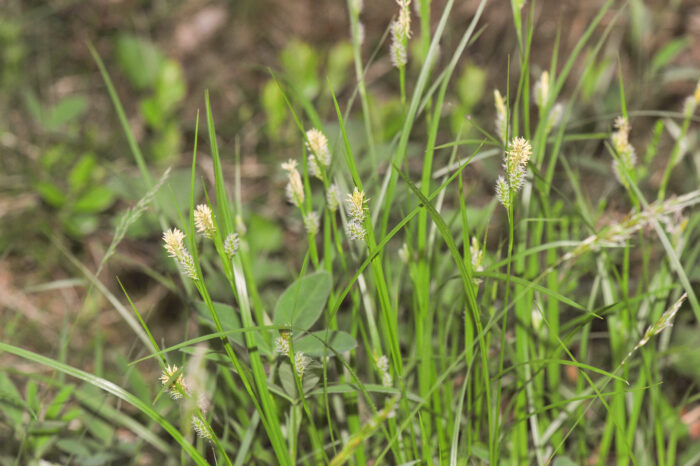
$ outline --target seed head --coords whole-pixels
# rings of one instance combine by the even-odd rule
[[[295,355],[294,362],[295,370],[300,379],[302,378],[305,371],[307,367],[311,360],[306,356],[305,356],[303,352],[297,352]]]
[[[347,207],[347,210],[349,214],[355,222],[361,223],[365,220],[366,210],[365,205],[366,201],[364,191],[359,191],[355,186],[353,193],[347,195],[348,198],[346,203]]]
[[[411,37],[410,25],[411,21],[410,8],[410,0],[396,0],[399,7],[399,12],[398,17],[391,25],[392,42],[390,48],[390,57],[393,65],[398,68],[405,66],[407,62],[407,40]]]
[[[166,390],[170,395],[172,399],[177,400],[181,398],[189,393],[189,389],[183,378],[182,373],[178,374],[176,378],[175,375],[178,371],[178,367],[175,365],[171,366],[167,364],[160,377],[161,384],[167,387]]]
[[[494,101],[496,112],[496,116],[495,125],[497,133],[501,140],[501,141],[505,142],[506,135],[507,129],[507,113],[506,108],[505,101],[500,93],[497,89],[494,89]]]
[[[410,252],[407,243],[404,242],[398,252],[399,257],[400,259],[404,264],[408,264],[410,259]]]
[[[385,372],[382,376],[382,384],[383,386],[388,388],[393,386],[393,380],[391,375],[389,372]]]
[[[196,415],[192,415],[192,425],[194,430],[199,437],[205,439],[211,439],[212,435],[208,425],[201,419]]]
[[[280,336],[275,340],[275,352],[285,355],[289,354],[290,348],[290,342],[289,344],[290,336],[286,332],[282,332]]]
[[[224,242],[224,250],[227,256],[231,258],[236,254],[239,248],[240,242],[239,235],[236,233],[230,233],[226,238]]]
[[[319,216],[315,211],[310,211],[305,215],[303,220],[305,228],[308,234],[315,236],[318,232],[320,223]]]
[[[341,195],[338,186],[334,184],[330,185],[326,194],[328,208],[332,213],[338,210]]]
[[[535,84],[534,87],[535,102],[540,109],[543,109],[546,104],[548,98],[549,88],[549,75],[548,71],[543,71],[540,77]]]
[[[183,242],[185,236],[182,231],[176,228],[173,228],[163,233],[164,247],[168,253],[170,257],[177,258],[182,252],[185,248]]]
[[[403,38],[407,39],[411,37],[411,19],[410,8],[411,0],[396,0],[399,7],[399,14],[396,23],[398,23],[399,33]]]
[[[511,204],[510,188],[507,182],[503,176],[499,176],[497,181],[496,190],[497,196],[500,203],[509,211]]]
[[[194,220],[197,231],[210,239],[214,239],[215,228],[212,216],[212,212],[209,206],[205,204],[201,204],[196,207],[194,214]]]
[[[526,165],[529,160],[532,150],[530,143],[524,138],[519,137],[512,140],[509,146],[508,154],[508,158],[517,164],[522,166]]]
[[[621,184],[626,185],[627,183],[625,176],[621,173],[623,169],[626,172],[633,172],[637,161],[635,148],[629,142],[629,135],[631,128],[628,121],[625,117],[620,116],[616,119],[614,124],[616,129],[611,136],[613,146],[619,157],[619,160],[614,160],[612,165],[615,176]]]
[[[376,359],[377,370],[378,369],[380,373],[384,373],[388,371],[389,369],[389,363],[388,359],[386,355],[382,355]]]
[[[561,102],[556,102],[553,106],[550,111],[546,130],[548,133],[554,126],[558,126],[561,121],[563,117],[564,111],[564,106]]]
[[[290,159],[281,165],[284,170],[288,172],[288,182],[286,188],[286,195],[289,202],[299,207],[301,206],[304,200],[304,189],[300,174],[296,168],[297,163],[294,159]]]
[[[399,37],[396,32],[401,26],[395,21],[392,25],[392,41],[390,47],[390,58],[392,65],[396,68],[400,68],[404,67],[407,63],[407,55],[406,44]]]
[[[346,225],[346,233],[350,240],[363,240],[366,235],[366,230],[361,224],[354,220],[350,220]]]
[[[306,132],[307,144],[306,144],[310,154],[308,159],[309,163],[309,168],[312,175],[320,179],[322,175],[322,172],[320,166],[327,168],[330,166],[330,154],[328,146],[328,141],[325,135],[319,130],[314,128]]]
[[[183,241],[185,236],[183,232],[176,228],[166,231],[163,235],[164,247],[168,253],[183,270],[185,274],[194,280],[198,279],[195,265],[192,257],[184,246]]]

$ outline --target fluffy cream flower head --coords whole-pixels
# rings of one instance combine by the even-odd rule
[[[298,163],[292,159],[290,159],[281,165],[284,170],[288,172],[288,182],[286,188],[286,194],[289,202],[299,207],[301,206],[304,200],[304,189],[300,174],[296,168]]]
[[[212,212],[209,206],[205,204],[201,204],[196,207],[194,214],[194,218],[195,226],[198,232],[204,235],[209,239],[213,239],[216,231],[213,220]]]

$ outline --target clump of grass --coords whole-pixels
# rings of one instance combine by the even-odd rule
[[[355,113],[351,104],[331,95],[336,112],[325,123],[297,89],[278,81],[299,131],[296,157],[280,164],[286,176],[285,195],[306,234],[299,242],[303,255],[288,258],[296,264],[294,281],[270,303],[260,298],[249,234],[243,226],[249,208],[233,201],[224,175],[208,93],[204,99],[215,184],[195,208],[197,134],[194,143],[188,218],[170,218],[163,227],[163,247],[182,272],[184,305],[201,310],[201,335],[182,335],[182,342],[162,349],[135,305],[148,354],[131,365],[155,358],[162,370],[161,386],[184,415],[168,413],[173,404],[144,402],[111,382],[5,343],[0,348],[85,381],[134,405],[150,423],[160,425],[181,445],[167,454],[196,462],[295,464],[549,464],[557,456],[568,462],[675,464],[678,454],[695,455],[679,415],[684,405],[664,384],[671,321],[687,318],[679,313],[686,298],[698,318],[700,310],[690,279],[699,249],[687,249],[697,238],[697,190],[665,198],[672,169],[678,164],[700,96],[700,84],[679,117],[683,123],[660,181],[648,176],[650,159],[638,160],[631,141],[630,118],[621,77],[614,132],[575,133],[572,117],[583,81],[589,78],[610,29],[598,31],[613,2],[605,3],[562,66],[555,45],[550,66],[531,87],[531,52],[535,7],[511,1],[518,53],[505,97],[495,90],[495,135],[471,119],[463,123],[471,138],[454,140],[441,126],[452,75],[465,47],[473,46],[484,0],[456,48],[436,56],[455,2],[449,0],[431,33],[429,0],[414,0],[422,25],[419,38],[411,36],[411,0],[399,0],[398,17],[388,26],[392,38],[387,59],[399,70],[402,122],[393,139],[376,144],[362,60],[361,2],[348,0],[363,137],[346,130]],[[584,190],[575,152],[601,146],[611,140],[613,182],[603,194]],[[488,199],[474,197],[463,176],[473,170],[490,179]],[[629,214],[619,221],[609,221],[608,196],[629,204]],[[422,45],[414,77],[406,65],[412,39]],[[589,64],[578,77],[571,72],[584,50]],[[648,203],[643,194],[659,187],[656,199]],[[609,158],[598,166],[610,172]],[[504,174],[494,179],[501,160]],[[106,80],[119,110],[116,93]]]

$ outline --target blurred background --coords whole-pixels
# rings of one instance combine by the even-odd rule
[[[337,126],[331,96],[332,88],[344,108],[354,91],[355,77],[346,3],[339,0],[140,1],[136,0],[59,1],[3,0],[0,4],[0,323],[0,339],[45,354],[98,374],[121,374],[135,341],[113,304],[101,293],[85,293],[114,236],[119,219],[147,192],[90,46],[101,56],[124,108],[126,117],[154,180],[173,167],[162,193],[186,207],[189,196],[189,176],[197,110],[204,110],[204,90],[209,88],[226,177],[234,184],[236,153],[240,154],[240,190],[251,248],[260,260],[255,270],[265,302],[273,302],[298,267],[296,240],[304,236],[303,227],[285,201],[281,161],[300,155],[301,137],[272,73],[313,104],[332,135]],[[607,34],[590,80],[583,82],[572,123],[578,132],[608,131],[619,110],[618,64],[624,78],[626,99],[631,110],[682,110],[682,100],[694,90],[700,72],[700,4],[695,0],[630,0],[622,13],[623,1],[607,15],[591,41],[593,45]],[[152,208],[133,224],[97,278],[118,300],[125,302],[117,277],[166,345],[178,341],[185,328],[196,328],[173,279],[174,268],[160,245],[161,226]],[[493,89],[506,93],[509,59],[511,91],[520,74],[509,0],[491,0],[485,9],[477,39],[465,52],[452,83],[440,141],[453,141],[466,114],[488,131],[493,131]],[[402,123],[397,77],[388,57],[387,28],[397,9],[393,0],[367,1],[361,17],[365,27],[364,62],[375,54],[367,73],[369,99],[376,117],[373,129],[380,147],[386,147]],[[543,0],[536,2],[531,83],[550,65],[555,42],[559,34],[559,62],[564,62],[603,1]],[[571,159],[581,171],[585,192],[610,194],[615,182],[610,175],[610,156],[594,142],[572,152]],[[476,165],[466,176],[472,202],[492,198],[498,163]],[[475,0],[457,1],[441,48],[451,53],[479,3]],[[644,147],[653,135],[654,117],[633,119],[632,142]],[[40,373],[45,370],[0,353],[0,373]],[[213,177],[204,128],[200,123],[199,173],[206,184]],[[675,193],[696,189],[695,181],[676,170],[670,186]],[[356,111],[347,124],[362,152],[362,124]],[[435,23],[445,2],[433,0],[431,20]],[[417,73],[409,60],[409,93]],[[576,78],[563,91],[564,101],[578,83]],[[671,146],[671,140],[660,143],[660,154]],[[420,141],[422,128],[417,128],[413,139]],[[667,159],[658,159],[661,173]],[[615,26],[605,30],[619,12]],[[585,53],[575,67],[584,66]],[[620,216],[630,206],[620,205]]]

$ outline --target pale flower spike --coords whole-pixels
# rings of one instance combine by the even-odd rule
[[[637,160],[635,148],[629,142],[629,135],[631,128],[628,121],[625,117],[620,116],[615,121],[615,126],[616,130],[612,134],[612,144],[620,160],[613,160],[612,167],[615,175],[617,179],[623,186],[627,186],[627,181],[621,170],[623,170],[628,173],[633,173]]]
[[[295,370],[299,378],[302,378],[305,371],[307,367],[311,360],[306,356],[305,356],[303,352],[299,352],[295,354],[294,362]]]
[[[401,68],[405,66],[407,62],[407,42],[411,35],[410,27],[411,21],[410,6],[411,0],[397,0],[400,9],[398,17],[391,25],[391,30],[392,40],[390,48],[390,56],[393,66],[397,68]]]
[[[483,261],[483,250],[479,248],[479,244],[476,237],[472,237],[471,243],[470,252],[472,267],[473,272],[482,272],[484,268],[482,263]],[[473,282],[478,286],[483,280],[474,277]]]
[[[536,105],[540,108],[540,112],[544,108],[547,102],[549,95],[549,75],[548,71],[543,71],[540,77],[534,86],[533,92],[535,96]]]
[[[347,195],[346,207],[349,215],[351,217],[345,227],[346,233],[351,240],[363,240],[366,236],[366,231],[364,227],[364,222],[366,215],[366,209],[365,205],[367,201],[365,197],[364,191],[359,191],[355,186],[353,193]]]
[[[643,346],[647,344],[652,337],[660,333],[673,325],[673,320],[683,303],[687,297],[687,293],[684,293],[669,309],[665,311],[659,319],[653,324],[648,327],[642,338],[633,349],[629,352],[620,365],[624,365],[634,352]]]
[[[308,234],[314,236],[318,233],[320,224],[319,215],[315,211],[311,211],[306,214],[303,219],[305,228]]]
[[[211,433],[206,423],[196,415],[192,415],[192,425],[195,432],[200,438],[207,439],[211,439]]]
[[[283,334],[275,340],[275,351],[280,354],[287,355],[290,351],[289,336]]]
[[[178,371],[178,367],[175,365],[167,365],[160,376],[160,380],[163,385],[166,386],[166,390],[170,395],[172,399],[177,400],[181,398],[189,393],[189,389],[181,373],[175,377],[174,376]]]
[[[210,239],[213,239],[216,231],[214,224],[211,210],[209,206],[204,204],[200,204],[195,208],[194,219],[196,230]]]
[[[507,114],[505,101],[500,93],[497,89],[494,89],[494,101],[496,112],[496,116],[495,125],[497,134],[501,141],[505,142],[506,138],[507,126]]]
[[[193,259],[183,244],[183,240],[185,236],[183,232],[176,228],[166,231],[163,235],[164,247],[168,253],[183,270],[185,274],[194,280],[198,280],[197,271]]]
[[[326,196],[328,208],[331,212],[337,211],[339,207],[341,195],[338,186],[334,184],[329,186]]]
[[[350,240],[363,240],[366,236],[366,230],[362,225],[357,222],[353,220],[346,224],[346,233]]]
[[[281,164],[281,167],[288,172],[288,182],[286,186],[286,195],[289,202],[300,208],[304,200],[304,189],[300,174],[296,168],[297,162],[290,158],[287,162]]]
[[[231,258],[236,254],[239,248],[240,242],[239,235],[236,233],[230,233],[226,238],[224,242],[224,250],[227,256]]]
[[[314,128],[306,132],[307,144],[306,144],[310,154],[308,158],[309,166],[309,172],[314,176],[322,180],[322,173],[321,166],[328,169],[331,160],[330,153],[328,146],[328,141],[325,135],[319,130]]]
[[[349,214],[355,222],[361,223],[364,221],[366,213],[365,208],[365,204],[367,200],[363,191],[359,191],[355,186],[353,193],[347,195],[348,199],[346,205],[347,203],[347,210]]]
[[[496,190],[499,201],[508,211],[513,203],[512,196],[522,188],[525,178],[525,170],[532,151],[531,144],[525,139],[520,137],[513,139],[509,145],[504,158],[504,163],[505,177],[500,176],[497,181]]]
[[[382,385],[385,387],[391,387],[393,384],[393,380],[389,370],[389,361],[385,354],[381,356],[376,358],[375,361],[377,369],[382,380]]]

